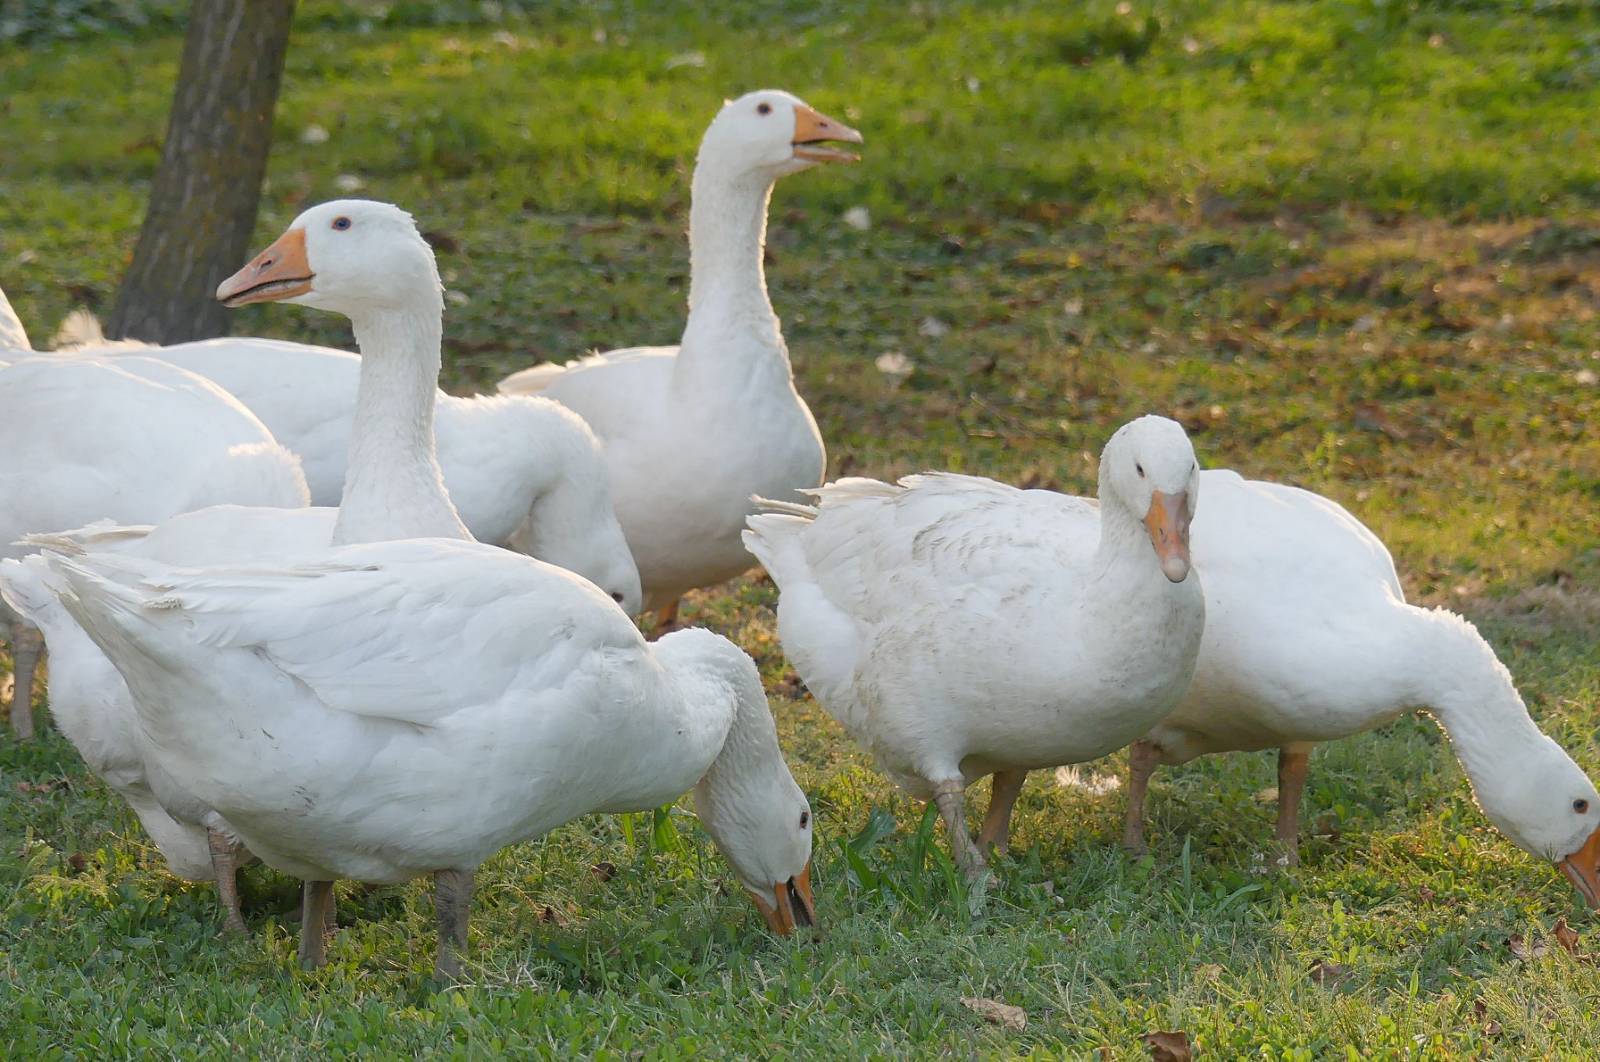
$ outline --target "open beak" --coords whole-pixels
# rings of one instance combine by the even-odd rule
[[[814,926],[816,922],[813,896],[809,881],[810,863],[801,873],[787,882],[775,883],[773,890],[774,905],[769,906],[762,897],[755,897],[769,927],[774,933],[785,936],[790,934],[797,928]]]
[[[226,307],[235,308],[254,303],[280,300],[311,292],[314,275],[309,266],[305,245],[306,236],[303,228],[295,228],[286,232],[239,271],[219,285],[216,296]]]
[[[862,144],[863,138],[858,131],[807,106],[801,105],[795,108],[794,157],[815,162],[859,162],[859,156],[853,153],[824,145],[828,141]]]
[[[1562,860],[1558,864],[1583,897],[1591,909],[1600,907],[1600,828],[1596,828],[1581,848]]]
[[[1175,583],[1182,582],[1187,576],[1191,567],[1189,536],[1191,518],[1188,491],[1171,494],[1153,490],[1150,506],[1144,521],[1164,573],[1169,580]]]

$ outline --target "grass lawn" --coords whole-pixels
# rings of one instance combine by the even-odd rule
[[[438,240],[448,288],[446,386],[472,391],[531,361],[631,343],[676,341],[685,299],[688,174],[700,131],[726,95],[781,85],[865,132],[864,162],[788,178],[773,198],[768,280],[805,394],[829,443],[830,475],[955,469],[1077,492],[1093,490],[1095,457],[1116,424],[1151,410],[1183,419],[1204,462],[1327,492],[1389,542],[1412,600],[1453,606],[1478,622],[1514,673],[1536,719],[1593,774],[1600,774],[1600,321],[1600,16],[1583,0],[1278,0],[742,3],[633,2],[370,5],[304,0],[293,42],[259,233],[264,244],[302,207],[351,186],[409,208]],[[10,1058],[134,1053],[303,1057],[316,1052],[903,1055],[1146,1055],[1141,1033],[1183,1029],[1208,1057],[1592,1056],[1600,1027],[1600,971],[1550,939],[1562,916],[1579,931],[1578,952],[1600,952],[1600,932],[1565,879],[1498,836],[1479,812],[1439,730],[1421,718],[1317,750],[1307,791],[1302,867],[1263,874],[1275,763],[1269,753],[1215,758],[1158,774],[1151,800],[1153,855],[1135,862],[1118,851],[1120,755],[1063,779],[1036,773],[1018,805],[1015,853],[985,906],[971,905],[938,855],[944,841],[802,691],[775,641],[772,586],[754,577],[689,599],[688,617],[730,634],[761,662],[789,761],[817,811],[820,941],[772,940],[689,811],[582,820],[496,857],[480,873],[467,986],[432,992],[432,907],[423,886],[340,894],[341,931],[325,971],[304,976],[293,965],[295,883],[260,866],[244,873],[251,940],[221,940],[211,890],[173,881],[127,811],[53,733],[28,749],[0,740],[0,1053]],[[0,47],[0,282],[41,344],[72,304],[108,305],[136,234],[181,41],[162,22],[142,31]],[[348,344],[342,320],[309,311],[259,306],[238,314],[237,331]],[[962,997],[1000,1000],[1026,1010],[1022,1030],[984,1022]],[[898,385],[875,361],[896,351],[914,368]]]

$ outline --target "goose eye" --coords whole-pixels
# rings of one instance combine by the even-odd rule
[[[810,819],[809,812],[807,811],[801,813],[800,820],[800,828],[804,829],[808,826]]]
[[[1589,804],[1587,800],[1579,798],[1573,802],[1573,810],[1579,814],[1583,814],[1587,812]]]
[[[758,114],[764,116],[770,113],[772,109],[771,104],[764,102],[758,104],[756,109]]]
[[[610,595],[617,604],[622,604],[625,596],[620,592],[614,592]]]
[[[343,231],[350,229],[352,224],[350,218],[345,216],[341,216],[334,219],[331,226],[334,230]]]
[[[1145,471],[1142,467],[1142,464],[1136,463],[1136,471],[1140,478],[1145,478]]]

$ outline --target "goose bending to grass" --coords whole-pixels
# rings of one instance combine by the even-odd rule
[[[280,445],[252,413],[210,381],[163,362],[144,357],[62,359],[32,354],[0,366],[0,558],[19,557],[32,550],[16,543],[28,533],[78,527],[102,519],[125,523],[152,523],[198,508],[223,503],[293,507],[307,504],[307,487],[297,459]],[[38,628],[18,614],[11,629],[15,678],[10,719],[20,739],[32,737],[31,687],[42,644]],[[53,696],[52,710],[62,730],[75,741],[82,731],[73,705]],[[115,786],[118,771],[86,751],[90,765]]]
[[[1592,906],[1600,902],[1600,795],[1582,769],[1532,721],[1507,669],[1472,625],[1452,612],[1407,605],[1390,555],[1379,539],[1340,505],[1313,493],[1220,470],[1206,473],[1207,505],[1194,530],[1196,562],[1204,566],[1209,618],[1194,682],[1173,713],[1132,748],[1126,845],[1143,848],[1143,805],[1149,777],[1159,763],[1177,764],[1207,753],[1279,747],[1279,807],[1276,834],[1290,863],[1297,860],[1298,814],[1312,745],[1383,726],[1409,709],[1424,708],[1443,726],[1486,816],[1523,850],[1560,865]]]
[[[768,298],[763,271],[763,249],[768,203],[775,180],[819,163],[853,161],[855,156],[825,145],[826,141],[861,142],[860,134],[783,92],[760,90],[726,104],[705,133],[694,169],[690,223],[691,271],[688,318],[679,346],[622,348],[569,363],[538,365],[502,380],[501,392],[546,395],[578,412],[604,444],[614,504],[643,582],[646,609],[656,610],[662,627],[675,622],[679,596],[690,589],[724,582],[752,566],[740,539],[753,494],[783,499],[821,483],[825,469],[824,445],[810,412],[796,390],[781,327]]]
[[[1119,428],[1102,451],[1098,502],[1041,490],[1020,490],[985,479],[947,474],[912,476],[893,486],[867,479],[843,479],[813,492],[815,507],[768,503],[771,512],[751,516],[745,540],[779,586],[778,631],[784,650],[822,706],[871,752],[893,780],[921,799],[937,802],[959,866],[975,878],[985,865],[980,846],[1005,834],[999,795],[1019,785],[1027,770],[1099,758],[1142,735],[1171,710],[1189,682],[1206,617],[1198,573],[1190,573],[1188,526],[1197,501],[1197,458],[1182,428],[1167,418],[1143,417]],[[976,845],[967,831],[963,795],[968,784],[993,774],[996,795]]]
[[[561,569],[477,543],[429,539],[330,548],[263,567],[182,568],[114,554],[44,555],[61,600],[127,677],[154,760],[183,787],[223,814],[264,862],[309,881],[303,927],[318,927],[335,877],[387,884],[432,874],[439,928],[437,975],[459,975],[474,871],[488,855],[587,813],[655,808],[693,787],[700,818],[775,931],[812,924],[810,808],[784,763],[754,662],[730,642],[703,630],[679,631],[647,644],[626,614],[594,586]],[[322,935],[302,928],[301,962],[310,967],[322,962]]]
[[[1207,753],[1279,747],[1279,804],[1276,834],[1290,863],[1297,860],[1298,815],[1311,745],[1374,729],[1419,706],[1443,726],[1485,815],[1520,848],[1559,865],[1591,906],[1600,898],[1600,796],[1581,768],[1533,723],[1507,669],[1472,625],[1452,612],[1407,605],[1389,553],[1374,534],[1337,503],[1308,491],[1216,470],[1201,474],[1206,502],[1193,527],[1194,562],[1204,574],[1207,620],[1193,682],[1174,710],[1130,749],[1131,776],[1124,843],[1136,852],[1144,849],[1143,810],[1149,778],[1158,764],[1178,764]]]
[[[598,440],[579,416],[554,401],[530,396],[453,396],[434,389],[436,452],[446,489],[463,523],[477,540],[524,552],[589,578],[633,615],[643,607],[639,575],[613,508],[606,466]],[[301,457],[314,506],[337,506],[344,486],[361,369],[359,356],[330,348],[259,338],[226,338],[152,348],[136,343],[107,344],[92,316],[78,313],[62,331],[73,352],[100,356],[131,353],[157,357],[210,379],[251,408],[282,443]]]
[[[432,253],[407,214],[388,204],[347,200],[322,204],[301,214],[280,239],[219,288],[219,295],[230,307],[261,301],[290,300],[343,313],[351,319],[363,354],[346,484],[340,507],[291,509],[216,505],[147,527],[99,527],[36,538],[31,543],[61,549],[97,549],[173,564],[202,565],[254,562],[339,544],[416,537],[470,538],[445,493],[434,452],[431,422],[440,355],[443,298]],[[116,751],[119,787],[144,785],[170,817],[196,834],[205,831],[229,928],[242,929],[234,880],[239,855],[223,818],[159,767],[121,673],[64,608],[49,609],[58,589],[37,557],[0,564],[0,591],[13,606],[41,623],[54,654],[52,696],[56,711],[75,721],[66,732],[92,763],[101,750]],[[93,358],[39,359],[63,372],[84,371]],[[215,385],[165,363],[157,363],[167,373],[192,379],[213,393],[223,394]],[[118,369],[139,359],[129,356],[108,362]],[[144,417],[146,410],[130,406],[127,416]]]

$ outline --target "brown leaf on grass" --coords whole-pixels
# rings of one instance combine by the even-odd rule
[[[1197,979],[1206,982],[1214,982],[1220,980],[1224,972],[1224,968],[1220,964],[1212,963],[1206,963],[1196,967],[1195,974]]]
[[[1279,797],[1279,791],[1278,787],[1274,786],[1265,788],[1255,793],[1253,798],[1257,803],[1268,804],[1276,802]]]
[[[72,873],[81,873],[86,869],[87,863],[85,856],[80,852],[74,852],[68,857],[67,864]]]
[[[1331,841],[1338,841],[1342,834],[1338,826],[1338,817],[1333,813],[1329,812],[1318,816],[1312,828],[1312,835],[1321,838],[1325,838]]]
[[[1502,1026],[1496,1021],[1491,1020],[1486,1022],[1483,1028],[1484,1035],[1490,1038],[1496,1038],[1502,1033]]]
[[[69,788],[69,781],[62,776],[37,783],[22,781],[18,782],[16,787],[19,792],[26,794],[33,793],[42,794],[52,792],[56,790]]]
[[[1580,938],[1578,933],[1569,926],[1564,916],[1559,918],[1552,932],[1557,943],[1570,955],[1580,958],[1584,958],[1577,949]]]
[[[991,999],[976,997],[961,997],[962,1004],[988,1022],[1021,1032],[1025,1027],[1027,1018],[1026,1013],[1022,1008]]]
[[[616,875],[617,871],[615,864],[609,861],[602,861],[591,866],[591,872],[602,882],[609,881]]]
[[[553,906],[546,904],[541,912],[539,920],[543,923],[552,924],[556,924],[559,920]]]
[[[1142,1035],[1141,1040],[1149,1049],[1153,1062],[1190,1062],[1193,1056],[1188,1034],[1183,1031],[1152,1031]]]
[[[1547,953],[1548,945],[1541,939],[1536,937],[1531,942],[1526,940],[1521,933],[1514,933],[1507,939],[1506,944],[1512,956],[1520,961],[1527,961],[1531,959],[1541,957]]]

